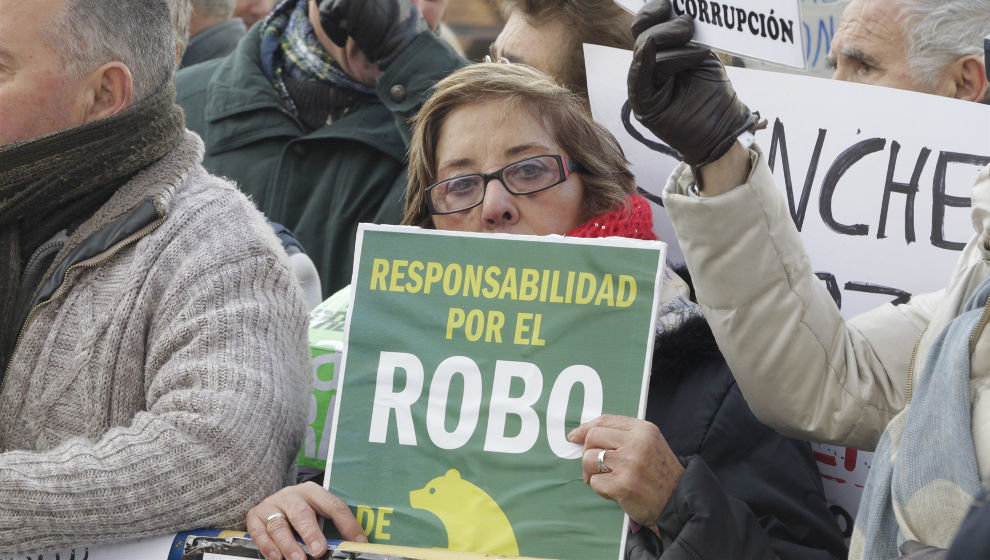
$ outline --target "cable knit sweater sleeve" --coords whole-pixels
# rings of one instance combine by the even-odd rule
[[[0,553],[18,553],[113,541],[200,527],[242,528],[245,511],[284,484],[301,440],[308,386],[305,308],[273,235],[266,235],[264,221],[245,198],[230,186],[197,169],[183,191],[169,201],[167,218],[157,230],[98,266],[83,269],[70,278],[67,295],[41,311],[26,332],[1,403],[21,399],[17,409],[0,417],[0,422],[24,423],[2,427],[4,450],[0,457]]]

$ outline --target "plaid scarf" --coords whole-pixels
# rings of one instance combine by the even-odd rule
[[[304,0],[285,0],[275,8],[261,25],[261,67],[281,97],[286,108],[310,130],[315,130],[337,119],[359,105],[375,97],[375,88],[358,82],[342,70],[339,65],[318,41],[308,16],[308,2]]]

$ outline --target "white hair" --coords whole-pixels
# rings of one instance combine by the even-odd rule
[[[960,58],[971,55],[983,56],[983,38],[990,34],[990,0],[903,0],[901,4],[901,15],[909,64],[917,82],[934,89],[948,67]]]
[[[193,8],[197,15],[213,18],[228,18],[232,17],[236,6],[237,0],[192,0]]]
[[[143,99],[156,91],[173,76],[175,65],[175,33],[170,16],[170,9],[164,0],[67,0],[64,10],[44,32],[46,41],[60,53],[66,74],[74,78],[79,78],[107,63],[116,61],[125,64],[132,74],[135,101]]]

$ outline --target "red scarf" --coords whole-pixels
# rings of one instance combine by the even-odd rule
[[[601,214],[568,232],[566,236],[588,238],[615,237],[622,237],[645,240],[656,240],[657,238],[653,230],[653,216],[648,202],[643,198],[637,195],[629,195],[627,206]]]

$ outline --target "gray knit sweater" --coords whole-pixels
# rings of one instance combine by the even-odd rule
[[[307,359],[305,308],[278,241],[255,207],[229,182],[209,175],[200,165],[203,150],[200,139],[192,133],[169,155],[137,175],[71,237],[59,259],[94,232],[149,198],[166,218],[156,228],[122,248],[111,248],[86,265],[70,269],[60,294],[35,310],[25,328],[0,392],[0,553],[20,553],[133,538],[200,527],[241,528],[248,509],[286,483],[302,436],[310,378]]]

